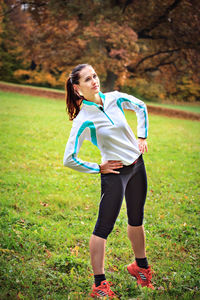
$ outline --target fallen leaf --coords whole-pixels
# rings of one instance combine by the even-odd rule
[[[47,256],[49,259],[52,255],[51,252],[47,249],[45,249],[46,254],[47,252]]]
[[[17,299],[23,299],[23,296],[21,292],[18,292],[17,297]]]
[[[48,203],[40,202],[40,206],[41,205],[45,207],[47,207],[49,204]]]

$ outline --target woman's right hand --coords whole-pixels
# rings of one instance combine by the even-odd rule
[[[122,162],[120,161],[108,160],[110,161],[106,161],[100,164],[100,173],[104,174],[111,173],[118,174],[121,172],[114,170],[117,169],[122,168],[123,166]]]

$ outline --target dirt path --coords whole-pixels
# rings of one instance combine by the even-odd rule
[[[38,96],[49,98],[58,99],[64,100],[65,96],[65,93],[53,91],[49,91],[41,88],[27,87],[22,86],[18,85],[12,85],[0,82],[0,90],[8,92],[11,92],[25,94],[29,95]]]
[[[44,89],[31,87],[26,87],[18,85],[12,85],[0,82],[0,90],[8,92],[11,92],[25,94],[29,95],[38,96],[49,98],[65,100],[65,96],[64,92],[49,91]],[[158,115],[163,115],[165,116],[178,118],[187,119],[200,121],[200,114],[195,113],[191,112],[174,109],[168,108],[160,107],[149,105],[147,105],[148,111],[150,113]]]

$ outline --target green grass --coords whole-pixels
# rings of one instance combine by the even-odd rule
[[[1,171],[0,182],[1,186],[0,217],[0,299],[73,299],[87,299],[93,280],[89,257],[88,244],[96,219],[100,197],[100,175],[90,175],[76,172],[62,166],[62,160],[71,125],[66,115],[64,102],[17,94],[0,92],[1,136]],[[124,202],[114,229],[108,239],[105,265],[107,278],[114,283],[114,289],[122,299],[199,299],[199,277],[198,212],[199,186],[200,122],[150,115],[149,146],[149,153],[144,155],[148,178],[148,194],[145,209],[145,221],[147,253],[148,259],[154,270],[153,283],[157,287],[154,291],[138,288],[135,281],[127,274],[126,267],[134,258],[126,233],[127,216]],[[84,143],[79,155],[84,159],[100,163],[100,153],[91,143]],[[133,112],[125,112],[131,128],[136,132],[136,118]]]

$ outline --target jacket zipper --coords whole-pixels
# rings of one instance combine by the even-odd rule
[[[101,106],[97,107],[103,112],[112,124],[113,126],[114,124],[114,123],[104,110],[105,109]]]

